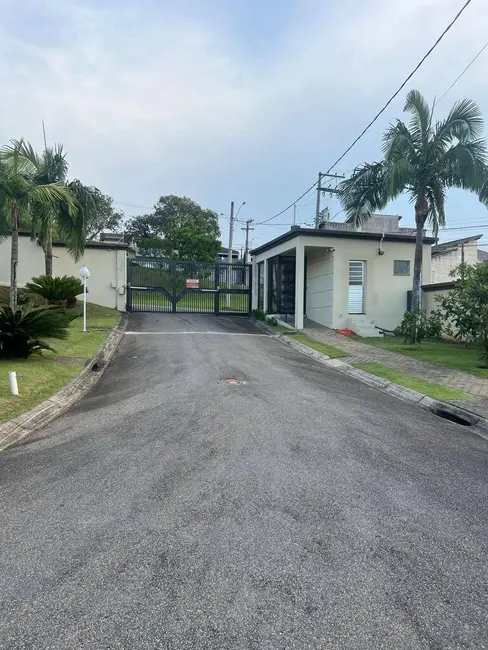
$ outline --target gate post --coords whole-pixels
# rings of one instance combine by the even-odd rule
[[[176,261],[170,261],[171,276],[172,296],[171,303],[172,301],[172,313],[177,313],[177,278],[176,271],[177,273],[176,265]]]
[[[127,268],[127,274],[126,297],[126,312],[132,312],[132,290],[131,286],[132,282],[132,260],[129,258]]]
[[[252,311],[253,299],[253,266],[249,264],[248,269],[247,283],[248,293],[248,312],[250,315]]]
[[[216,263],[214,273],[214,287],[215,291],[214,298],[214,315],[218,315],[220,311],[220,291],[219,287],[220,283],[220,265]]]

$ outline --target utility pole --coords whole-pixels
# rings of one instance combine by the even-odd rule
[[[233,241],[234,219],[234,201],[232,201],[230,206],[229,233],[228,257],[228,265],[232,265],[232,249]],[[230,275],[230,268],[229,273]]]
[[[339,194],[339,190],[335,188],[322,186],[322,178],[328,178],[343,179],[346,177],[342,175],[323,173],[319,172],[318,176],[317,191],[316,216],[315,214],[315,228],[318,228],[320,221],[321,214],[320,205],[321,194],[327,192],[331,194]]]
[[[227,272],[227,286],[230,290],[232,286],[232,266],[233,258],[232,254],[234,222],[234,201],[232,201],[230,206],[229,231],[228,257]],[[230,294],[228,293],[226,297],[226,306],[228,310],[230,307]]]
[[[244,261],[243,259],[244,264],[247,264],[247,261],[249,249],[249,232],[254,230],[255,229],[250,227],[254,220],[250,219],[246,221],[246,225],[245,228],[241,228],[241,230],[246,231],[245,249],[244,252]]]

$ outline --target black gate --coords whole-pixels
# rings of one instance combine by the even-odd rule
[[[249,314],[251,309],[251,266],[242,264],[228,264],[180,261],[154,258],[136,258],[128,259],[127,310],[131,312],[181,312],[204,313]]]

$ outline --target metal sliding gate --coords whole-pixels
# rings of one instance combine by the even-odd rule
[[[128,259],[127,306],[129,312],[173,312],[242,314],[247,316],[251,309],[251,265],[179,261],[154,258],[136,258]]]

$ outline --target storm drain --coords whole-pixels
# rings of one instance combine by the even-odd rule
[[[480,420],[477,418],[468,413],[463,412],[463,411],[452,406],[449,406],[438,403],[432,408],[434,414],[442,418],[463,426],[474,426]]]

